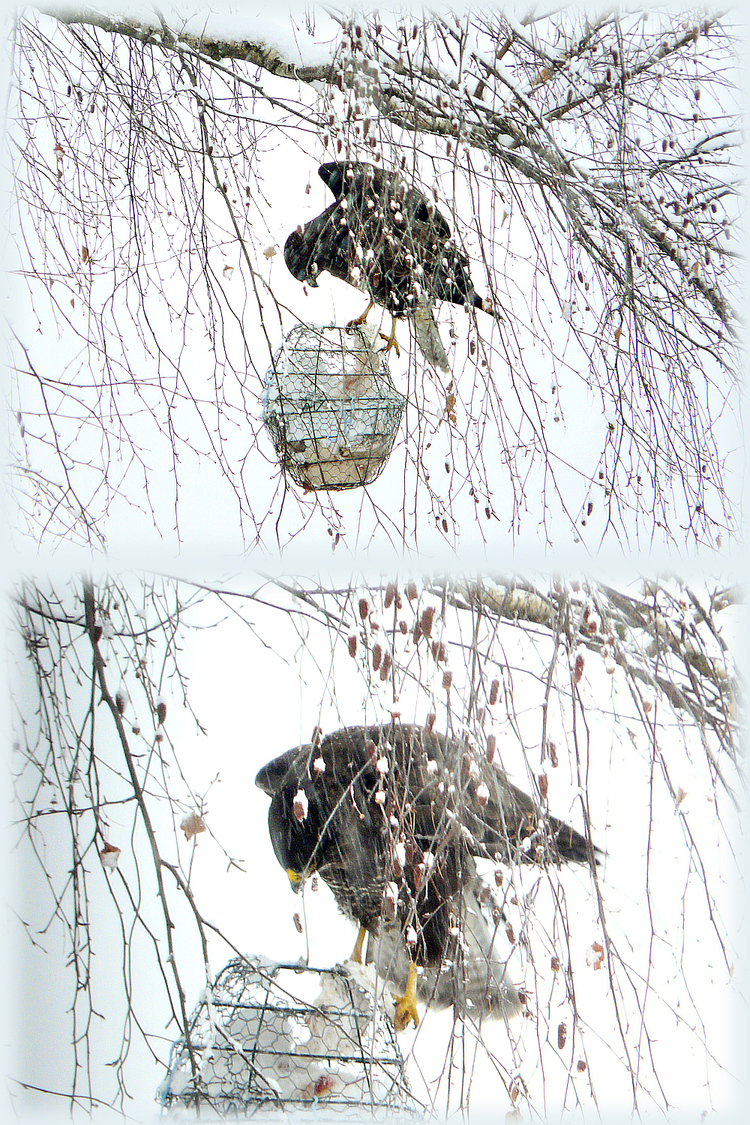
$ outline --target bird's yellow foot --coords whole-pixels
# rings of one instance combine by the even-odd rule
[[[400,349],[395,336],[395,326],[389,337],[384,333],[379,333],[380,338],[386,341],[386,346],[384,350],[388,352],[391,348],[395,349],[396,354],[400,359]]]
[[[412,1001],[406,995],[397,1000],[394,1022],[395,1030],[399,1032],[407,1028],[411,1022],[417,1028],[419,1024],[419,1018],[416,1007],[416,1002]]]
[[[366,309],[359,317],[355,318],[347,323],[347,328],[350,328],[362,325],[365,322],[370,311],[374,307],[374,302],[370,300]]]
[[[395,350],[397,357],[400,357],[400,351],[396,337],[396,321],[394,317],[392,317],[392,324],[390,336],[386,336],[383,332],[379,333],[380,338],[386,341],[385,351],[386,353],[393,348]]]
[[[417,1013],[417,1003],[416,992],[417,972],[415,963],[410,961],[409,972],[405,993],[402,997],[394,997],[396,1001],[396,1011],[394,1021],[394,1025],[397,1032],[404,1030],[412,1022],[416,1028],[419,1024],[419,1017]]]

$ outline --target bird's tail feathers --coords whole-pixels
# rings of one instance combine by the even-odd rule
[[[433,314],[431,302],[423,301],[418,304],[415,310],[414,320],[417,343],[427,363],[445,372],[450,371],[450,365]]]

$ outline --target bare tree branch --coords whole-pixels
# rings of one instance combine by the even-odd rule
[[[741,216],[736,36],[729,13],[694,17],[551,14],[519,21],[499,13],[394,16],[326,14],[326,50],[317,43],[313,13],[293,25],[300,58],[282,57],[280,43],[227,39],[159,19],[151,25],[85,10],[46,10],[20,20],[12,122],[19,258],[30,322],[53,323],[65,345],[53,370],[26,334],[17,332],[17,382],[11,398],[21,523],[50,540],[61,533],[109,545],[117,510],[181,539],[193,464],[202,464],[244,547],[288,544],[310,528],[353,550],[371,537],[395,547],[491,543],[496,535],[584,545],[591,553],[611,540],[631,551],[662,541],[720,550],[736,535],[740,437],[738,396],[739,250],[734,233]],[[265,373],[281,340],[295,322],[330,316],[329,305],[354,295],[325,279],[315,294],[286,273],[278,251],[296,225],[325,205],[311,172],[329,159],[364,161],[399,171],[446,210],[478,291],[486,291],[498,316],[439,310],[450,335],[450,374],[444,379],[407,352],[391,366],[407,397],[405,430],[384,476],[354,496],[299,493],[282,477],[259,418]],[[294,188],[277,155],[286,150],[299,158],[300,202],[276,205],[267,195]],[[575,441],[582,416],[591,420],[591,441]],[[404,505],[387,503],[398,487]]]

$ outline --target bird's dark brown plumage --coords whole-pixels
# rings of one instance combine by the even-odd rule
[[[322,165],[318,172],[337,200],[320,215],[290,234],[285,243],[284,258],[291,273],[299,280],[315,286],[320,273],[324,271],[365,291],[373,302],[385,307],[394,317],[414,316],[421,308],[431,319],[434,302],[445,301],[469,307],[486,308],[470,279],[467,256],[456,247],[449,224],[431,200],[399,174],[359,163],[334,162]]]
[[[382,921],[397,921],[404,935],[411,929],[410,958],[422,965],[438,965],[445,956],[452,925],[461,915],[462,892],[475,883],[475,856],[510,862],[587,862],[594,855],[582,834],[544,811],[528,796],[513,785],[499,768],[472,752],[466,744],[417,726],[394,724],[388,726],[348,727],[325,736],[318,744],[291,750],[264,766],[255,781],[271,798],[269,829],[275,853],[283,867],[304,878],[316,870],[329,885],[341,910],[370,932],[377,933]]]

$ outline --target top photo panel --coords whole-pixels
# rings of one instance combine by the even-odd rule
[[[147,9],[25,10],[12,27],[7,136],[11,174],[6,265],[10,355],[10,441],[17,545],[50,554],[63,544],[115,554],[143,546],[175,554],[199,550],[304,560],[310,549],[340,558],[394,553],[428,560],[567,552],[582,559],[727,559],[738,549],[744,450],[740,405],[740,269],[743,215],[739,17],[667,10],[596,14],[566,8],[522,17],[486,8],[345,13],[319,7],[191,14],[173,5],[157,15]]]

